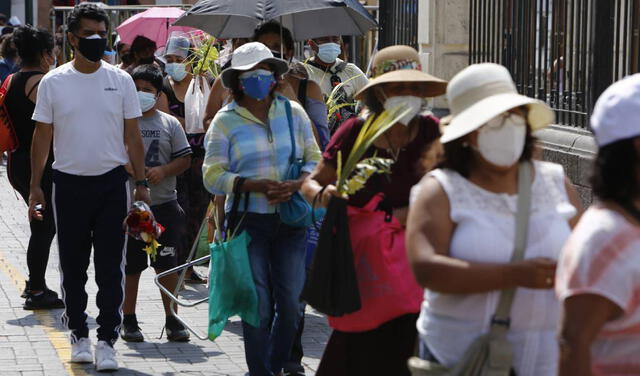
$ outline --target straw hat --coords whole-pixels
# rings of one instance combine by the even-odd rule
[[[366,92],[370,89],[377,85],[385,83],[404,82],[415,82],[422,90],[421,97],[434,97],[444,94],[447,86],[447,82],[436,77],[423,72],[417,51],[411,47],[402,45],[398,45],[385,48],[379,51],[374,57],[372,65],[372,78],[366,86],[356,93],[355,98],[359,100],[363,99]]]
[[[243,45],[234,51],[232,57],[231,66],[223,71],[221,74],[221,79],[224,87],[229,88],[235,76],[235,72],[240,71],[246,71],[251,69],[260,63],[268,63],[274,67],[276,73],[282,75],[288,71],[288,65],[286,61],[274,57],[270,49],[263,44],[258,42],[251,42]]]
[[[441,143],[446,143],[464,136],[478,129],[495,117],[509,110],[523,105],[528,107],[528,123],[533,132],[545,127],[553,122],[555,118],[554,113],[544,102],[518,94],[517,90],[509,72],[506,68],[500,65],[491,63],[483,63],[469,66],[457,74],[450,82],[447,88],[447,97],[451,111],[451,115],[442,119],[443,123],[447,125],[441,138]]]

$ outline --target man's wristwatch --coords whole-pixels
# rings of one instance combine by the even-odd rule
[[[142,186],[149,188],[149,184],[148,179],[145,179],[141,180],[135,181],[135,187]]]

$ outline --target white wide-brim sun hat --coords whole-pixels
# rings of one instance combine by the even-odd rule
[[[451,115],[441,119],[445,127],[440,143],[446,143],[460,138],[478,129],[495,117],[512,109],[525,105],[528,109],[527,121],[532,131],[542,129],[555,121],[555,114],[544,102],[528,97],[519,94],[508,70],[501,65],[490,63],[483,63],[469,66],[457,74],[449,83],[447,89],[447,97],[451,111]]]
[[[234,51],[230,67],[224,70],[221,74],[221,80],[224,87],[229,88],[232,82],[235,78],[236,72],[249,70],[261,63],[267,63],[274,67],[276,73],[281,75],[287,72],[289,68],[286,61],[275,57],[269,48],[260,42],[251,42],[243,45]]]

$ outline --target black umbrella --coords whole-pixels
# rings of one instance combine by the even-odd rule
[[[377,27],[377,23],[364,7],[356,0],[201,0],[176,21],[175,25],[182,26],[190,26],[204,31],[218,38],[236,38],[251,37],[254,31],[261,23],[273,20],[279,21],[292,32],[294,39],[301,40],[330,35],[361,35],[373,28]]]

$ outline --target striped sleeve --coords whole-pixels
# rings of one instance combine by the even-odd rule
[[[638,230],[628,225],[619,219],[613,220],[609,217],[603,216],[604,210],[590,210],[583,217],[564,247],[558,269],[556,289],[560,300],[564,300],[572,296],[586,294],[593,294],[601,296],[612,302],[628,313],[636,291],[640,289],[634,269],[640,260],[640,256],[636,256],[638,247],[640,243],[640,234]]]
[[[177,119],[173,116],[170,123],[171,125],[171,145],[172,149],[171,154],[171,159],[176,159],[193,153],[189,144],[184,130]]]

